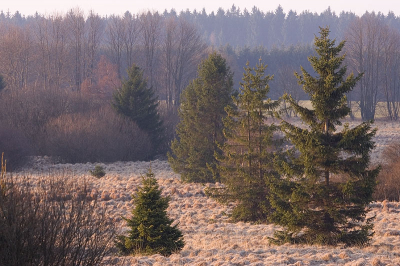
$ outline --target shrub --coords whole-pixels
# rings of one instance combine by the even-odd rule
[[[47,138],[45,128],[49,121],[53,120],[63,115],[75,113],[84,113],[93,110],[98,110],[103,103],[95,99],[83,96],[76,92],[70,92],[62,90],[38,89],[25,89],[23,90],[14,90],[2,91],[0,99],[0,119],[2,127],[10,127],[23,133],[31,145],[36,155],[44,155]]]
[[[90,170],[91,175],[98,178],[104,177],[106,173],[105,172],[103,167],[99,165],[96,165],[94,169],[95,170]]]
[[[73,163],[96,162],[129,161],[144,160],[151,154],[151,145],[147,134],[138,128],[136,124],[129,119],[118,115],[108,106],[99,110],[81,114],[71,114],[63,115],[51,121],[47,124],[45,129],[47,142],[46,151],[48,155],[60,157],[63,161]]]
[[[179,251],[184,247],[183,237],[176,225],[172,226],[173,221],[167,217],[167,210],[170,198],[161,196],[161,191],[154,176],[150,169],[146,177],[143,177],[143,185],[133,198],[136,206],[132,211],[132,219],[124,218],[131,229],[129,231],[129,236],[125,236],[121,235],[117,237],[116,246],[122,254],[154,254],[158,253],[164,256],[168,256],[175,252]]]
[[[374,200],[381,201],[385,200],[396,201],[400,201],[400,143],[394,143],[385,149],[382,155],[383,163],[381,171],[377,179],[377,185],[374,194]]]
[[[115,229],[113,223],[107,217],[107,210],[98,206],[96,199],[89,198],[87,186],[84,182],[74,183],[65,176],[42,176],[36,183],[32,183],[32,178],[26,177],[12,177],[8,175],[3,175],[0,197],[0,265],[99,265],[105,256],[111,252],[110,240],[115,237]]]

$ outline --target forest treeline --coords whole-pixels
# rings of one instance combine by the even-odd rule
[[[265,13],[254,7],[251,11],[241,10],[233,6],[228,10],[220,9],[215,13],[185,11],[178,14],[174,10],[162,12],[146,12],[133,14],[128,11],[121,15],[100,16],[93,11],[85,13],[77,7],[63,14],[24,16],[18,12],[14,14],[0,12],[0,134],[3,141],[3,151],[18,147],[24,150],[31,146],[30,154],[58,156],[69,162],[130,160],[141,160],[151,157],[151,141],[146,133],[137,125],[116,114],[111,107],[112,95],[128,78],[127,70],[134,65],[140,68],[147,83],[159,101],[158,110],[165,129],[160,151],[167,152],[170,142],[175,136],[175,127],[179,120],[176,111],[179,107],[181,93],[197,76],[198,65],[210,54],[216,51],[225,58],[233,74],[233,89],[238,90],[246,64],[255,65],[261,58],[268,66],[265,73],[274,77],[270,84],[270,97],[275,100],[288,92],[296,101],[308,99],[295,77],[294,72],[300,73],[302,66],[310,73],[314,73],[308,62],[308,56],[315,54],[312,43],[319,26],[329,26],[332,38],[347,41],[345,47],[347,71],[357,74],[364,73],[356,88],[347,95],[349,106],[361,114],[363,120],[374,119],[381,107],[385,109],[385,115],[394,120],[399,118],[400,86],[400,51],[399,18],[393,14],[367,13],[360,17],[348,12],[343,12],[338,15],[328,9],[320,14],[307,12],[298,13],[290,11],[287,15],[279,5],[276,10]]]
[[[329,26],[332,38],[349,42],[347,51],[349,70],[359,73],[366,72],[364,79],[349,98],[357,102],[363,119],[374,119],[378,101],[386,101],[387,115],[392,119],[398,119],[398,92],[394,91],[398,81],[399,66],[395,63],[398,55],[400,20],[394,13],[366,13],[360,17],[351,12],[334,13],[330,8],[319,14],[306,11],[299,13],[292,11],[285,13],[280,5],[273,11],[264,12],[254,6],[251,11],[233,6],[229,9],[208,13],[204,9],[200,11],[182,11],[146,12],[134,14],[127,11],[122,15],[101,16],[93,11],[85,13],[77,7],[64,14],[55,13],[46,15],[23,16],[18,10],[15,14],[0,12],[0,73],[4,78],[8,88],[53,88],[109,95],[126,75],[126,71],[134,63],[144,70],[144,75],[160,100],[165,100],[167,107],[177,106],[181,92],[196,75],[197,66],[211,50],[218,50],[226,57],[234,75],[234,84],[239,84],[247,60],[254,66],[260,57],[268,64],[268,74],[275,76],[271,84],[271,97],[275,99],[288,89],[300,99],[308,99],[298,86],[293,74],[300,71],[300,66],[308,67],[307,56],[313,53],[312,43],[319,26]],[[374,68],[391,70],[385,73]]]

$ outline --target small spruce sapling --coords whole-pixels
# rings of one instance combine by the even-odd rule
[[[102,166],[98,165],[96,165],[94,169],[95,170],[90,170],[91,175],[97,178],[99,178],[104,177],[106,173],[105,172],[104,168]]]
[[[121,235],[117,236],[115,243],[121,254],[125,255],[134,254],[160,254],[164,256],[170,256],[172,253],[179,252],[184,246],[183,236],[180,230],[177,228],[178,224],[172,226],[173,220],[168,218],[166,210],[168,207],[170,198],[161,196],[162,191],[159,187],[150,167],[148,172],[142,181],[142,186],[136,194],[132,196],[136,207],[132,211],[132,219],[123,218],[127,223],[130,228],[128,232],[128,236]]]

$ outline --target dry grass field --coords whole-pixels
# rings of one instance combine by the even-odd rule
[[[213,265],[371,265],[400,265],[400,202],[372,202],[369,215],[376,215],[375,222],[375,232],[370,246],[363,248],[354,248],[296,245],[275,246],[268,243],[268,237],[272,236],[276,226],[272,225],[257,225],[246,223],[230,223],[226,215],[230,212],[230,207],[222,205],[205,196],[204,189],[211,184],[185,184],[180,181],[180,176],[172,171],[167,162],[155,160],[150,165],[165,195],[170,195],[171,199],[168,211],[170,217],[179,223],[179,227],[184,234],[185,246],[182,251],[167,258],[159,255],[130,257],[108,256],[103,261],[104,265]],[[27,174],[33,182],[44,173],[65,173],[73,179],[80,180],[85,179],[93,195],[98,195],[101,206],[106,206],[110,211],[110,218],[117,224],[119,233],[123,233],[128,229],[121,217],[129,217],[132,206],[131,196],[137,189],[141,182],[141,177],[150,166],[149,162],[118,162],[110,164],[99,164],[104,167],[107,175],[99,179],[92,177],[89,173],[97,164],[53,164],[46,158],[37,158],[33,164],[17,174]],[[400,140],[400,123],[380,121],[375,124],[378,129],[378,133],[375,139],[376,147],[372,155],[372,160],[378,163],[383,149],[389,144]]]

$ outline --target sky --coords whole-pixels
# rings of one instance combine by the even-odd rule
[[[273,1],[269,0],[258,0],[254,1],[242,0],[201,0],[197,1],[185,0],[67,0],[1,0],[0,8],[5,14],[8,10],[13,15],[17,10],[24,16],[33,15],[36,11],[41,14],[48,15],[55,13],[53,12],[65,13],[72,8],[80,7],[86,14],[90,9],[103,16],[108,15],[122,15],[127,11],[136,14],[147,10],[163,12],[165,10],[175,9],[178,13],[183,10],[195,10],[200,11],[204,8],[209,15],[212,11],[216,12],[220,6],[225,10],[230,9],[233,4],[242,10],[246,9],[250,11],[254,5],[264,12],[274,11],[280,4],[286,14],[290,9],[299,12],[306,11],[321,13],[329,7],[338,14],[342,11],[352,11],[358,15],[362,15],[367,11],[381,12],[386,15],[389,11],[393,11],[395,15],[400,16],[400,0],[363,0],[360,5],[360,1],[348,0],[277,0]]]

